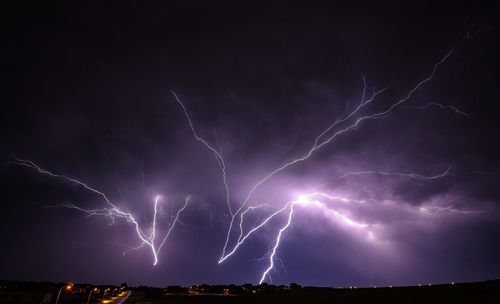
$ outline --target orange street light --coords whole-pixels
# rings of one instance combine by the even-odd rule
[[[61,291],[64,289],[70,290],[73,286],[73,283],[69,282],[71,283],[69,283],[65,286],[64,286],[59,289],[58,296],[57,296],[55,304],[57,304],[60,297]]]
[[[109,289],[111,288],[108,288],[104,290],[103,297],[102,299],[104,300],[106,292],[111,290]]]
[[[89,295],[88,299],[87,304],[89,304],[91,296],[93,292],[96,293],[100,292],[99,291],[99,289],[97,288],[93,288],[95,289],[91,289]]]

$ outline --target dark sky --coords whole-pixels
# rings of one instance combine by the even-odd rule
[[[290,227],[284,232],[271,273],[272,282],[324,286],[409,284],[496,279],[500,278],[500,135],[498,87],[500,66],[499,5],[482,1],[371,2],[354,4],[306,1],[231,2],[211,1],[105,2],[32,1],[2,10],[2,95],[0,160],[2,246],[0,252],[0,279],[144,284],[153,286],[258,282],[270,259],[265,258],[287,216],[281,213],[252,236],[224,263],[218,264],[230,220],[221,175],[215,156],[193,137],[187,121],[169,90],[175,91],[186,106],[198,133],[225,156],[233,209],[239,207],[256,181],[285,163],[305,154],[322,131],[344,114],[353,111],[362,98],[364,76],[368,93],[387,87],[375,100],[333,131],[343,129],[358,118],[387,109],[414,88],[452,48],[452,54],[438,68],[432,80],[419,88],[409,99],[381,118],[364,122],[313,153],[310,158],[280,172],[259,187],[250,200],[249,205],[268,204],[245,219],[246,230],[302,194],[321,191],[347,200],[317,198],[324,204],[356,222],[374,224],[367,228],[354,227],[323,209],[297,205]],[[158,233],[164,235],[172,218],[188,194],[193,196],[153,267],[153,254],[147,246],[123,256],[124,249],[141,244],[133,225],[119,218],[113,226],[106,216],[89,217],[76,209],[46,207],[68,203],[89,209],[108,207],[102,198],[80,186],[12,163],[16,158],[29,159],[45,169],[77,179],[106,194],[117,207],[131,212],[146,232],[152,226],[155,195],[163,195],[158,217]],[[413,173],[434,179],[375,173],[341,176],[351,172]],[[232,249],[237,239],[232,235],[228,246]]]

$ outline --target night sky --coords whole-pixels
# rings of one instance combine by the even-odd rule
[[[365,115],[382,112],[408,94],[451,51],[432,78],[386,115],[363,122],[317,150],[306,160],[289,167],[267,180],[253,194],[246,206],[268,205],[250,212],[244,223],[245,232],[299,196],[320,191],[343,199],[316,198],[322,203],[352,221],[370,225],[359,228],[319,207],[296,205],[290,227],[283,233],[267,283],[330,286],[408,285],[500,279],[500,104],[498,87],[500,66],[499,4],[480,1],[428,1],[401,3],[381,2],[350,4],[303,1],[241,2],[205,1],[113,2],[33,1],[2,9],[2,88],[0,166],[1,235],[0,280],[64,281],[162,286],[171,285],[257,283],[270,262],[266,256],[289,214],[280,213],[254,234],[225,262],[218,265],[230,220],[221,171],[213,152],[194,138],[186,117],[170,90],[174,91],[186,107],[197,133],[224,156],[233,209],[240,207],[254,184],[276,168],[307,153],[320,133],[337,120],[348,115],[375,90],[387,89],[332,132],[343,129]],[[108,216],[94,216],[69,208],[49,208],[70,203],[89,210],[109,207],[102,197],[70,181],[52,177],[15,163],[16,158],[30,160],[46,170],[77,179],[106,194],[116,206],[133,214],[143,231],[151,232],[155,195],[161,195],[157,220],[158,235],[163,236],[188,195],[192,196],[153,266],[153,253],[147,246],[123,255],[123,251],[142,244],[133,225],[118,217],[114,225]],[[227,248],[232,249],[237,239],[236,229]],[[363,100],[364,78],[367,91]]]

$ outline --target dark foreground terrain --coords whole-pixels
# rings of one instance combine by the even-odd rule
[[[112,304],[120,300],[119,293],[126,294],[125,290],[131,291],[131,295],[124,303],[129,304],[164,304],[231,303],[304,303],[308,304],[319,303],[435,303],[500,303],[500,279],[486,282],[414,286],[406,287],[350,288],[336,288],[302,287],[296,284],[276,286],[264,284],[255,286],[250,284],[240,286],[232,285],[197,285],[189,287],[170,286],[166,288],[158,288],[142,286],[138,287],[127,287],[125,282],[120,286],[107,285],[103,286],[84,284],[74,284],[70,290],[65,289],[66,283],[0,281],[0,304],[54,304],[58,290],[63,287],[59,304],[89,304],[101,303]]]
[[[155,295],[148,295],[146,291],[136,290],[126,303],[130,304],[135,303],[150,304],[169,303],[263,303],[304,303],[308,304],[315,303],[500,303],[500,280],[475,283],[468,283],[425,286],[382,288],[374,288],[342,289],[307,287],[275,293],[228,295],[191,295],[187,293]]]

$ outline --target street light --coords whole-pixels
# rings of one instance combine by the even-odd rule
[[[73,287],[73,283],[68,283],[67,285],[60,288],[58,294],[55,304],[57,304],[60,297],[60,295],[63,289],[65,289],[69,290]]]
[[[90,299],[92,294],[92,292],[97,293],[99,292],[99,289],[97,288],[93,288],[95,289],[91,289],[88,299],[87,304],[89,304]]]
[[[111,288],[108,288],[104,290],[103,296],[102,300],[104,300],[106,292],[107,291],[111,290],[109,289]]]

